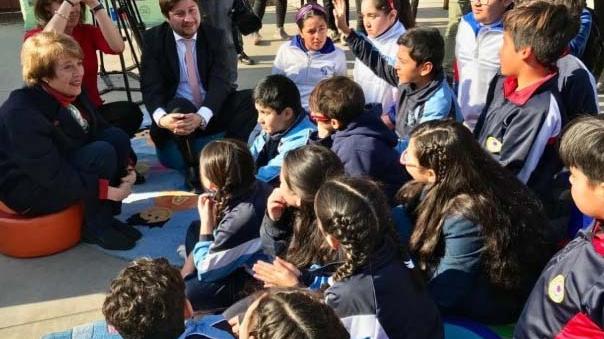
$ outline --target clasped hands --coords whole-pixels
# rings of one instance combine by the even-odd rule
[[[206,127],[206,123],[204,119],[199,114],[193,113],[168,113],[160,118],[158,122],[158,127],[166,129],[177,135],[184,136],[189,135],[199,128],[203,129]]]

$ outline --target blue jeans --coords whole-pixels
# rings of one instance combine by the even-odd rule
[[[158,159],[163,166],[181,171],[184,171],[188,166],[178,145],[174,139],[169,139],[162,146],[156,148],[156,152]],[[217,134],[204,136],[194,139],[191,146],[193,154],[198,158],[201,151],[209,142],[223,138],[224,133],[219,133]]]

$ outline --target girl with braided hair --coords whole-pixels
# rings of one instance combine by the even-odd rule
[[[411,133],[409,146],[401,157],[401,161],[413,179],[399,190],[399,198],[414,221],[409,244],[411,252],[428,282],[429,289],[443,315],[465,316],[486,323],[509,323],[517,318],[532,287],[552,253],[553,247],[546,237],[548,222],[541,203],[515,176],[501,166],[481,148],[468,129],[461,124],[450,120],[439,121],[435,120],[418,125]]]
[[[437,308],[424,286],[414,279],[414,268],[406,249],[400,245],[390,214],[390,209],[386,198],[380,187],[370,179],[341,177],[327,181],[319,190],[315,198],[314,207],[319,228],[330,247],[339,252],[344,261],[330,279],[330,286],[324,291],[326,303],[334,309],[354,338],[443,338],[442,322]]]
[[[259,258],[263,258],[259,230],[266,207],[267,198],[270,193],[270,186],[257,180],[254,175],[254,160],[245,143],[232,139],[215,140],[204,147],[200,156],[200,177],[206,193],[199,196],[198,207],[200,221],[193,222],[187,231],[186,244],[187,259],[181,272],[185,280],[187,297],[191,302],[194,310],[213,310],[227,307],[237,300],[245,296],[242,291],[253,280],[243,267],[250,266]]]

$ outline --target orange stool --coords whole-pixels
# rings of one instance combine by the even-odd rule
[[[25,217],[17,214],[0,201],[0,253],[13,257],[24,258],[46,256],[66,250],[74,246],[79,243],[81,235],[81,228],[83,221],[83,209],[81,204],[75,204],[57,213],[34,217]]]

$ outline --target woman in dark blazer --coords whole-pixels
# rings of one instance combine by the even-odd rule
[[[133,247],[140,234],[137,230],[115,219],[112,214],[118,213],[123,199],[129,195],[135,176],[130,158],[131,149],[128,136],[117,128],[109,126],[97,113],[92,103],[81,91],[83,72],[81,49],[75,40],[67,35],[48,32],[42,32],[24,42],[21,56],[22,70],[26,86],[12,92],[7,100],[0,108],[0,200],[22,216],[35,216],[58,212],[75,203],[82,202],[84,206],[84,240],[97,244],[105,248],[125,250]]]

